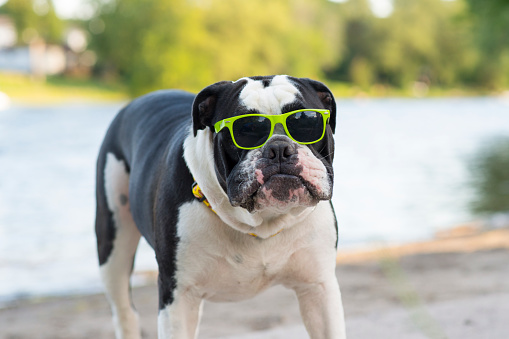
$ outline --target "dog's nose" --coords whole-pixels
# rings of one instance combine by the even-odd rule
[[[265,158],[275,161],[283,162],[288,160],[292,155],[297,154],[297,146],[285,140],[275,140],[272,141],[264,147],[263,156]]]

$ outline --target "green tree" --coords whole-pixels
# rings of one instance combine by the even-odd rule
[[[477,65],[479,57],[471,38],[471,33],[468,20],[463,19],[461,15],[465,12],[464,3],[460,1],[451,2],[439,0],[394,0],[394,11],[386,18],[374,17],[367,0],[350,0],[340,6],[345,35],[344,59],[328,76],[343,81],[349,81],[362,87],[376,83],[384,82],[399,87],[405,87],[418,80],[437,85],[451,86],[468,78]]]
[[[366,89],[374,83],[373,79],[374,73],[371,65],[367,59],[360,57],[355,57],[350,64],[349,74],[350,80],[351,78],[352,83],[358,86],[363,89]]]
[[[498,88],[509,85],[509,0],[467,0],[471,14],[474,19],[473,35],[482,54],[475,80],[477,83],[490,88]]]
[[[471,165],[471,170],[473,178],[473,187],[476,194],[475,198],[471,205],[472,211],[480,214],[503,212],[509,212],[509,138],[500,138],[490,142],[482,148],[475,157]]]
[[[459,75],[473,65],[475,58],[473,50],[470,46],[468,38],[464,31],[464,23],[454,19],[463,11],[460,2],[447,2],[440,0],[394,0],[394,13],[389,18],[379,21],[378,29],[380,33],[380,42],[377,46],[376,60],[377,66],[386,77],[393,83],[400,86],[405,86],[411,82],[425,78],[433,84],[451,85],[457,82]]]
[[[376,45],[379,41],[376,37],[377,33],[376,22],[367,0],[349,0],[348,2],[338,4],[336,9],[337,19],[342,25],[341,30],[344,35],[344,45],[340,46],[343,57],[341,62],[327,72],[328,77],[332,79],[349,82],[353,83],[364,88],[370,86],[376,79],[376,71],[372,65],[375,55]]]
[[[103,20],[105,27],[104,32],[92,36],[92,46],[98,53],[102,65],[118,71],[127,83],[133,96],[158,88],[173,87],[196,90],[212,82],[259,74],[286,73],[299,76],[322,77],[324,68],[335,64],[339,57],[338,41],[339,37],[337,25],[327,9],[330,4],[324,0],[262,0],[258,1],[226,0],[191,1],[179,0],[120,0],[102,4],[95,20]]]
[[[18,35],[18,43],[24,43],[23,34],[27,40],[39,37],[50,43],[62,43],[64,24],[62,20],[58,18],[54,10],[53,3],[48,0],[10,0],[0,8],[0,14],[5,14],[13,19]]]

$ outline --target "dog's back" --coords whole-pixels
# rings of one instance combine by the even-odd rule
[[[153,210],[153,200],[144,198],[152,186],[157,184],[157,179],[162,169],[177,172],[179,179],[191,178],[186,166],[181,156],[173,156],[173,153],[182,153],[182,144],[189,131],[191,124],[190,110],[195,96],[187,92],[172,90],[161,90],[138,98],[122,109],[116,116],[107,132],[98,157],[97,168],[97,184],[96,188],[97,202],[97,209],[96,232],[107,235],[97,238],[104,242],[99,244],[99,256],[101,265],[106,262],[110,252],[108,244],[114,240],[114,222],[111,218],[111,214],[115,206],[110,206],[107,200],[108,192],[106,192],[108,169],[108,159],[112,162],[121,162],[127,177],[132,178],[131,183],[127,189],[132,191],[121,197],[117,194],[120,203],[128,203],[127,198],[134,199],[130,204],[130,208],[138,227],[151,246],[154,240],[151,227],[153,215],[147,212]],[[187,194],[192,183],[189,181],[182,194]],[[162,161],[166,159],[172,159],[166,164],[154,163],[154,161]],[[176,185],[174,189],[178,189],[182,185]],[[140,166],[133,166],[133,164],[143,164]]]

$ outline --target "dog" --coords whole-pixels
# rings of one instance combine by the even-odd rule
[[[233,81],[223,81],[208,86],[196,95],[178,90],[160,90],[135,99],[120,111],[111,123],[100,149],[97,164],[97,208],[95,228],[101,276],[112,311],[116,337],[125,339],[141,338],[139,320],[131,301],[129,280],[139,239],[142,235],[154,250],[159,269],[158,282],[159,303],[158,338],[197,338],[203,299],[218,302],[245,300],[278,283],[296,292],[304,324],[311,338],[346,338],[341,294],[335,274],[338,228],[332,204],[334,139],[336,120],[336,104],[332,93],[323,83],[309,79],[278,75],[249,77]]]

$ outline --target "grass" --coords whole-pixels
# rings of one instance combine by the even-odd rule
[[[446,88],[434,86],[424,88],[420,88],[414,85],[410,85],[404,88],[398,88],[380,84],[376,84],[366,88],[362,88],[348,83],[327,81],[326,84],[334,94],[336,98],[360,98],[364,97],[375,98],[398,97],[408,98],[437,97],[458,97],[481,96],[497,94],[496,92],[484,89],[465,87]]]
[[[85,79],[57,76],[51,76],[44,80],[36,80],[28,75],[0,72],[0,91],[5,93],[15,102],[37,105],[52,104],[71,102],[114,101],[122,101],[129,100],[127,87],[116,81],[105,82],[94,79]],[[371,97],[375,98],[392,97],[423,97],[474,96],[495,94],[493,92],[471,88],[440,88],[436,87],[426,88],[422,91],[416,91],[415,87],[397,88],[384,85],[374,85],[364,89],[348,83],[327,81],[327,84],[337,98],[354,98]]]
[[[49,77],[45,80],[36,80],[27,75],[10,73],[0,73],[0,91],[4,92],[15,102],[20,102],[24,104],[35,104],[33,105],[64,103],[69,102],[112,101],[128,100],[127,90],[120,83],[107,83],[96,80],[72,78],[67,78],[56,76]]]

